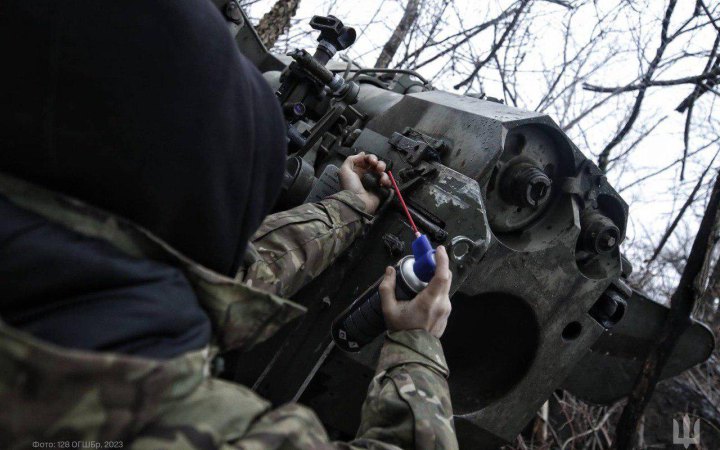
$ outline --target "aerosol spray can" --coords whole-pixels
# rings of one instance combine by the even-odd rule
[[[349,352],[356,352],[386,330],[386,326],[382,310],[379,286],[383,278],[381,277],[343,312],[334,321],[331,331],[333,339],[340,348]],[[425,235],[420,235],[412,244],[414,255],[405,256],[395,265],[396,275],[395,296],[398,301],[408,301],[413,299],[419,292],[425,288],[435,272],[435,262],[434,251],[430,243]]]

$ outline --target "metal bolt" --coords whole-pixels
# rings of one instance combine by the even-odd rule
[[[598,254],[606,254],[611,252],[618,247],[620,236],[620,232],[618,228],[611,219],[600,212],[596,210],[591,210],[584,213],[581,219],[583,246],[586,250]]]
[[[549,197],[552,181],[541,169],[532,164],[524,162],[514,164],[506,169],[502,177],[500,187],[503,198],[510,203],[522,207],[529,207],[536,208],[543,204]]]
[[[602,233],[598,241],[601,247],[606,251],[612,250],[615,246],[617,239],[612,232],[606,230],[604,233]]]
[[[526,193],[526,199],[527,203],[534,207],[540,204],[548,194],[550,186],[550,181],[548,177],[544,175],[530,180],[529,180]]]
[[[295,116],[300,117],[304,116],[306,112],[306,108],[304,104],[299,102],[294,104],[292,110]]]
[[[230,0],[226,5],[225,10],[225,14],[228,19],[237,24],[240,24],[242,21],[242,14],[238,5],[235,0]]]

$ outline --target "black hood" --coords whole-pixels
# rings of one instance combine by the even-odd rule
[[[32,2],[6,1],[0,9],[0,46],[3,57],[0,133],[0,170],[74,197],[127,218],[149,229],[191,258],[220,273],[233,276],[242,259],[246,243],[276,200],[285,163],[285,126],[278,102],[258,71],[239,52],[219,12],[208,0],[103,2],[92,0],[67,2],[40,0]]]

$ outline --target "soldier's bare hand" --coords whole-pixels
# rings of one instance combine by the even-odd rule
[[[378,207],[380,202],[378,196],[366,190],[361,181],[362,176],[368,173],[375,173],[379,174],[379,181],[381,186],[390,187],[391,183],[389,177],[385,172],[386,168],[385,162],[379,160],[377,156],[361,152],[357,154],[350,156],[345,160],[340,169],[339,176],[340,184],[343,189],[352,191],[362,199],[366,207],[365,211],[370,214],[374,214]]]
[[[395,270],[391,267],[387,267],[384,278],[379,287],[382,303],[382,308],[388,330],[392,331],[422,329],[426,330],[436,337],[440,338],[445,330],[451,310],[451,304],[449,298],[449,292],[453,273],[449,269],[449,262],[447,252],[443,246],[438,246],[435,256],[437,264],[435,274],[425,289],[420,292],[412,301],[398,301],[395,296],[395,287],[396,279]]]

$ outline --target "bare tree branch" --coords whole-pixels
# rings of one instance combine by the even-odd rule
[[[720,67],[716,67],[706,72],[696,76],[691,76],[669,80],[648,80],[638,84],[632,84],[624,86],[612,87],[606,87],[585,83],[583,84],[583,88],[588,91],[597,92],[616,93],[633,91],[656,86],[672,86],[686,84],[698,84],[704,81],[713,81],[717,82],[717,78],[720,73]]]
[[[431,45],[421,48],[410,54],[410,57],[417,57],[423,51],[430,47],[438,46],[450,41],[455,38],[461,36],[465,37],[452,44],[447,48],[440,51],[431,57],[421,62],[414,65],[412,69],[418,69],[429,64],[454,51],[468,42],[483,31],[497,24],[505,18],[516,12],[517,8],[513,9],[507,9],[496,17],[488,21],[478,25],[468,30],[463,30],[453,35],[447,37]]]
[[[686,211],[693,203],[706,175],[712,166],[715,158],[713,159],[703,172],[697,182],[692,191],[678,212],[674,220],[666,230],[650,258],[645,262],[649,264],[653,262],[661,252],[670,236],[671,236]]]
[[[720,32],[720,25],[717,24],[715,19],[702,0],[697,0],[698,5],[701,6],[701,7],[709,19],[713,27],[719,32]]]
[[[632,448],[637,432],[640,419],[654,391],[662,370],[667,362],[679,338],[692,322],[690,317],[699,295],[696,282],[704,267],[708,256],[708,244],[714,229],[720,205],[720,173],[718,173],[704,214],[678,285],[671,299],[671,309],[665,321],[657,343],[650,352],[636,381],[635,386],[624,409],[617,426],[615,447],[619,450],[628,450]]]
[[[529,2],[529,0],[523,0],[514,15],[510,24],[506,28],[500,38],[495,42],[494,42],[488,55],[484,58],[475,62],[473,71],[471,73],[468,77],[459,83],[453,86],[454,89],[458,89],[472,82],[482,67],[495,56],[496,52],[502,47],[509,34],[514,31],[518,21],[525,7]]]
[[[652,133],[656,128],[666,120],[668,116],[666,115],[659,119],[651,126],[645,130],[640,133],[637,137],[622,153],[618,155],[613,157],[609,162],[609,166],[625,157],[631,153],[633,149]]]
[[[691,94],[687,97],[677,106],[676,111],[683,112],[702,95],[706,92],[712,90],[718,83],[718,76],[713,79],[709,79],[704,83],[698,83]],[[716,57],[716,59],[712,70],[720,71],[720,56],[717,55],[717,45],[714,45],[713,52],[711,55]]]
[[[693,108],[694,104],[691,104],[687,111],[684,129],[683,136],[683,153],[681,165],[680,176],[680,182],[684,181],[685,170],[690,140],[690,133],[691,129],[692,117]]]
[[[566,1],[560,0],[542,0],[548,3],[556,4],[557,5],[562,6],[568,9],[573,9],[573,7],[571,3]]]
[[[677,164],[682,162],[682,158],[679,158],[674,161],[654,171],[649,174],[645,175],[622,187],[616,190],[621,193],[658,175],[672,168]],[[701,152],[712,145],[720,141],[720,137],[717,137],[712,141],[688,154],[688,158]],[[720,152],[720,150],[713,155],[714,160]]]
[[[258,35],[267,48],[272,48],[275,44],[278,38],[286,32],[289,28],[291,19],[296,14],[300,0],[277,0],[269,12],[266,13],[260,20],[256,28]]]
[[[625,124],[604,148],[598,157],[598,167],[605,172],[611,151],[615,147],[622,141],[632,128],[639,114],[642,103],[646,92],[647,86],[643,86],[639,90],[630,115]],[[653,59],[650,63],[642,79],[641,85],[647,84],[651,79],[661,60],[665,50],[670,40],[668,36],[668,28],[677,0],[670,0],[665,12],[662,24],[660,44]]]
[[[408,0],[402,18],[395,29],[393,33],[385,44],[374,66],[376,68],[381,68],[388,67],[400,46],[400,45],[406,37],[419,16],[419,10],[420,0]]]
[[[720,255],[719,255],[714,265],[714,267],[708,279],[708,283],[699,300],[700,302],[704,303],[708,303],[714,299],[720,297]]]

